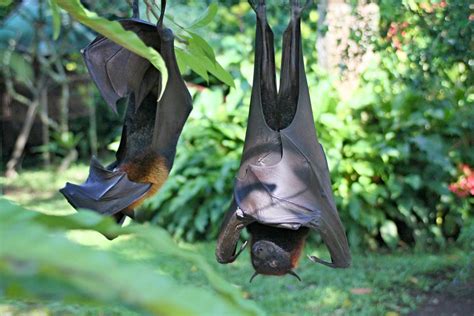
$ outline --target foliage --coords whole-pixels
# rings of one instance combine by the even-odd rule
[[[335,195],[352,247],[366,247],[375,248],[382,244],[392,248],[415,244],[419,247],[445,245],[446,241],[457,238],[463,226],[473,216],[474,202],[472,198],[461,200],[448,191],[448,186],[455,178],[457,164],[474,162],[473,144],[474,122],[473,92],[469,77],[469,53],[462,41],[471,32],[464,27],[469,14],[457,3],[449,4],[440,16],[417,9],[415,15],[408,5],[398,7],[386,1],[381,4],[383,30],[389,17],[400,19],[411,17],[409,37],[399,50],[393,44],[393,37],[383,35],[378,39],[379,57],[363,76],[361,85],[350,100],[344,101],[339,98],[332,78],[319,72],[310,53],[307,64],[307,75],[310,84],[318,135],[328,157]],[[192,240],[198,238],[214,238],[218,229],[216,225],[222,217],[232,196],[232,187],[242,147],[234,142],[243,138],[247,107],[234,107],[234,89],[223,100],[220,93],[205,91],[206,98],[195,99],[194,117],[187,125],[177,152],[177,163],[167,184],[143,209],[148,218],[154,213],[153,222],[165,226],[174,236]],[[248,104],[252,69],[247,57],[251,47],[248,38],[252,33],[223,38],[221,46],[225,47],[224,60],[230,60],[228,68],[233,70],[240,93],[237,103]],[[235,17],[224,15],[223,28],[230,32],[240,25],[236,21],[247,18],[249,9],[238,4],[230,8]],[[429,21],[435,23],[437,28],[445,30],[441,37],[430,31]],[[459,44],[447,50],[448,37]],[[431,57],[429,61],[415,59],[424,54]],[[240,135],[228,137],[236,130],[240,130]],[[213,115],[225,110],[230,115]],[[215,21],[214,27],[220,31],[221,25]],[[423,41],[430,45],[414,45]],[[213,109],[216,104],[223,110]],[[308,27],[303,23],[302,31]]]
[[[216,60],[213,50],[211,47],[196,31],[208,25],[214,18],[217,12],[217,4],[211,3],[206,12],[189,26],[184,27],[177,23],[172,16],[168,15],[167,18],[179,28],[175,32],[178,40],[186,45],[176,47],[175,51],[178,63],[182,72],[187,66],[208,82],[208,72],[229,86],[233,86],[233,79],[222,67]],[[148,47],[132,32],[123,30],[119,23],[113,21],[109,21],[86,9],[81,5],[79,1],[73,1],[51,0],[51,7],[53,15],[53,23],[55,30],[55,38],[59,33],[59,12],[56,6],[59,6],[85,25],[122,46],[147,59],[162,73],[163,80],[163,84],[166,85],[167,77],[167,71],[164,62],[159,54],[152,49]],[[155,3],[150,3],[151,8]]]
[[[316,315],[333,315],[338,312],[347,315],[384,315],[389,312],[403,314],[415,309],[425,301],[427,295],[435,293],[436,297],[447,292],[458,298],[460,293],[468,294],[456,286],[472,280],[474,270],[472,266],[474,252],[454,248],[433,252],[421,251],[363,252],[353,252],[353,266],[346,270],[337,270],[315,265],[307,259],[301,259],[297,272],[303,279],[302,283],[289,276],[281,277],[258,277],[250,284],[248,280],[253,272],[248,251],[244,251],[235,263],[227,265],[219,265],[214,258],[215,242],[189,244],[180,242],[180,248],[190,249],[204,258],[213,269],[240,290],[245,298],[255,302],[270,315],[281,314]],[[70,241],[99,249],[114,257],[119,257],[124,266],[136,264],[152,267],[156,274],[172,278],[183,286],[198,287],[214,293],[205,275],[191,261],[179,260],[156,247],[151,241],[140,238],[123,236],[110,241],[90,230],[73,230],[66,233]],[[75,213],[57,190],[65,181],[87,176],[88,165],[74,165],[72,169],[60,174],[50,170],[25,170],[15,179],[0,178],[0,185],[5,186],[7,197],[26,205],[55,214]],[[144,311],[139,311],[129,304],[114,304],[91,301],[60,300],[60,296],[52,295],[43,300],[6,299],[0,295],[0,314],[27,315],[49,314],[54,315],[143,315]],[[327,256],[327,252],[309,245],[305,246],[305,254]],[[465,242],[474,245],[472,231],[470,236],[466,234]],[[0,285],[4,279],[0,275]]]
[[[125,48],[138,55],[149,60],[153,66],[160,71],[163,86],[167,86],[168,74],[165,63],[160,54],[150,47],[146,46],[140,38],[133,32],[124,30],[120,23],[113,21],[108,21],[107,19],[100,17],[95,13],[85,9],[79,0],[50,0],[53,16],[54,35],[56,39],[59,34],[60,21],[58,5],[59,6],[80,22]],[[159,91],[160,99],[163,92],[164,91]]]
[[[164,231],[156,228],[137,226],[119,227],[112,220],[87,211],[68,216],[54,216],[28,211],[1,198],[0,227],[2,243],[0,251],[0,269],[2,276],[2,292],[8,297],[41,299],[54,297],[74,301],[113,302],[142,311],[163,315],[174,315],[183,313],[188,315],[216,314],[243,314],[254,315],[259,313],[255,306],[243,300],[238,292],[213,272],[209,265],[199,256],[194,253],[178,248]],[[139,240],[149,242],[159,252],[173,256],[178,260],[189,261],[205,274],[210,284],[214,289],[213,293],[194,287],[183,287],[167,277],[156,273],[152,267],[129,260],[124,260],[109,252],[96,250],[89,247],[81,246],[67,239],[64,232],[71,229],[94,229],[109,237],[131,234]],[[35,247],[30,246],[34,239]]]

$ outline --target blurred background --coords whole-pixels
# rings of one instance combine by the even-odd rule
[[[327,155],[335,198],[355,257],[354,270],[343,275],[352,285],[341,283],[337,289],[347,294],[328,301],[332,294],[315,294],[311,284],[300,304],[304,313],[386,313],[405,314],[417,308],[439,307],[442,303],[430,304],[433,295],[455,284],[459,293],[472,293],[472,254],[474,247],[474,78],[473,6],[468,0],[434,1],[394,0],[363,1],[321,0],[305,12],[302,26],[303,48],[317,133]],[[67,181],[78,183],[86,179],[91,154],[105,163],[111,162],[120,137],[125,101],[119,108],[119,116],[109,110],[87,73],[80,51],[95,37],[95,33],[65,14],[61,15],[62,31],[54,42],[51,12],[46,0],[7,1],[0,8],[1,191],[6,197],[28,207],[50,214],[70,214],[73,210],[57,191]],[[193,96],[194,108],[181,136],[171,176],[157,195],[146,202],[138,211],[138,221],[151,223],[167,230],[175,240],[194,245],[212,262],[213,242],[232,195],[233,181],[239,165],[245,132],[253,73],[255,17],[246,1],[217,1],[217,15],[199,33],[213,49],[217,60],[234,80],[218,78],[199,67],[199,59],[179,57],[180,68]],[[169,1],[167,25],[177,33],[209,8],[211,0]],[[289,19],[287,1],[268,2],[268,18],[275,34],[277,68],[281,58],[281,37]],[[266,280],[254,288],[244,289],[250,298],[260,302],[271,312],[296,313],[292,304],[285,304],[284,295],[270,299],[263,294],[272,283]],[[111,20],[131,16],[130,4],[124,0],[86,1],[82,5]],[[372,280],[360,281],[369,265],[394,268],[393,274],[380,281],[379,290]],[[320,241],[315,233],[308,243],[317,251]],[[405,286],[414,290],[391,296],[396,289]],[[314,270],[322,268],[304,263],[308,275]],[[297,291],[279,280],[284,291]],[[185,49],[189,43],[178,41],[176,45]],[[142,3],[142,18],[147,18],[146,7]],[[250,262],[240,259],[247,270]],[[462,308],[474,308],[472,301]],[[403,265],[405,273],[395,270]]]

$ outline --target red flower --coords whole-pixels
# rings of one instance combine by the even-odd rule
[[[459,197],[466,197],[470,195],[474,197],[474,172],[467,164],[463,164],[458,167],[463,174],[458,178],[458,181],[449,185],[449,190],[455,194]]]

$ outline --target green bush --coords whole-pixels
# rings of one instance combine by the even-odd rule
[[[474,201],[472,196],[462,200],[448,190],[448,185],[457,179],[459,163],[474,165],[474,115],[471,67],[472,54],[465,42],[472,32],[465,1],[424,6],[408,0],[400,6],[391,0],[384,0],[379,2],[381,11],[380,36],[374,39],[380,57],[364,75],[360,87],[348,101],[342,101],[337,94],[332,78],[318,72],[314,54],[308,54],[307,70],[319,138],[327,154],[337,204],[347,231],[351,245],[375,248],[381,245],[392,247],[411,245],[420,246],[442,246],[448,241],[458,237],[463,227],[473,217]],[[234,179],[239,164],[248,108],[252,70],[252,63],[248,60],[253,34],[246,29],[245,33],[222,37],[221,42],[213,42],[224,66],[236,77],[237,88],[223,98],[220,88],[205,89],[195,101],[194,113],[187,125],[177,152],[176,164],[170,178],[158,195],[142,208],[143,216],[166,228],[176,237],[188,240],[215,238],[223,215],[231,198]],[[253,23],[244,4],[231,6],[232,16],[223,13],[223,19],[214,21],[211,26],[226,33],[237,30],[242,20]],[[276,25],[284,25],[284,13],[272,12]],[[315,29],[310,18],[309,24],[303,26],[302,30]],[[305,40],[305,52],[310,52],[311,41]],[[275,33],[281,32],[280,28],[275,27]],[[303,31],[303,37],[312,35]]]

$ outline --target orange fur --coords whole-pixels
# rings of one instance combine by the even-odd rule
[[[303,236],[298,242],[298,243],[295,248],[291,251],[291,256],[290,254],[291,259],[291,263],[292,267],[293,268],[297,267],[299,259],[304,248],[304,247],[306,236]]]
[[[169,171],[166,164],[165,158],[151,152],[148,152],[130,161],[122,164],[118,167],[127,173],[128,178],[132,181],[140,183],[151,183],[152,185],[149,191],[142,197],[133,203],[124,210],[122,212],[128,215],[133,212],[133,209],[140,205],[146,199],[154,195],[164,183],[169,175]]]

